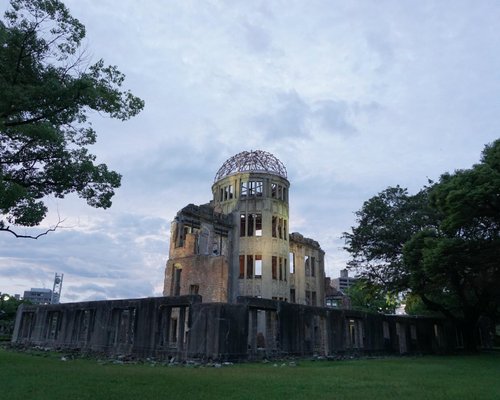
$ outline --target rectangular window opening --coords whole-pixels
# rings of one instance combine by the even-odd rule
[[[311,276],[310,264],[310,260],[309,256],[305,256],[304,258],[305,272],[305,276]]]
[[[263,182],[261,181],[256,181],[255,184],[255,195],[258,197],[262,197],[263,193]]]
[[[272,237],[277,237],[277,231],[276,233],[277,227],[277,218],[276,216],[272,216]]]
[[[255,236],[262,236],[262,214],[255,214]]]
[[[245,257],[244,255],[240,255],[239,258],[239,277],[240,279],[244,278],[245,264]]]
[[[276,256],[272,256],[272,279],[276,280],[277,278],[277,258]]]
[[[289,269],[291,274],[294,274],[295,272],[295,254],[292,252],[290,252],[289,255],[289,265],[290,269]]]
[[[262,256],[260,255],[255,255],[255,278],[261,278],[262,274]]]
[[[277,198],[277,185],[276,183],[272,183],[271,186],[271,197],[273,198]]]
[[[247,255],[247,279],[252,279],[254,275],[254,268],[253,255]]]
[[[199,292],[199,285],[195,284],[191,284],[193,285],[190,285],[190,294],[193,295],[197,295]]]
[[[180,295],[181,285],[181,277],[182,269],[180,268],[175,268],[174,266],[174,291],[173,295],[175,296],[179,296]]]
[[[255,214],[248,214],[247,219],[247,236],[251,237],[252,236],[254,235],[254,220]]]
[[[241,182],[240,191],[240,197],[243,198],[248,196],[249,194],[249,182]]]
[[[240,237],[244,237],[246,234],[246,216],[245,214],[241,214],[240,217]]]

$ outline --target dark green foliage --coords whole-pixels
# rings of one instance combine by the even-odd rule
[[[362,209],[356,213],[357,221],[357,226],[351,228],[351,232],[345,232],[343,236],[346,243],[345,249],[351,254],[352,258],[348,264],[350,268],[357,270],[362,277],[373,283],[386,286],[390,291],[403,291],[408,285],[409,274],[404,264],[402,250],[405,243],[416,233],[425,227],[436,225],[436,216],[429,209],[427,204],[429,188],[425,188],[421,192],[414,196],[409,195],[407,189],[397,186],[388,188],[364,203]]]
[[[344,234],[347,250],[353,255],[349,266],[359,270],[363,277],[374,284],[381,285],[389,292],[398,291],[409,295],[417,309],[423,305],[427,311],[439,312],[451,318],[465,318],[469,342],[473,342],[474,326],[482,315],[494,320],[499,317],[500,295],[500,197],[500,139],[485,148],[480,163],[468,169],[442,175],[439,181],[424,189],[415,196],[408,195],[407,191],[399,187],[387,189],[366,202],[357,214],[358,226],[352,228],[352,232]]]
[[[64,4],[57,0],[11,0],[11,9],[6,12],[0,26],[0,210],[1,215],[0,230],[10,230],[8,225],[37,226],[48,212],[43,198],[49,195],[61,198],[74,191],[91,206],[105,208],[110,207],[114,189],[120,186],[120,175],[108,169],[105,164],[95,164],[95,157],[86,148],[95,143],[96,134],[88,120],[90,111],[96,111],[124,121],[137,114],[143,107],[143,101],[121,88],[125,76],[114,66],[105,66],[102,59],[89,67],[80,50],[80,44],[85,35],[85,28],[79,21],[71,16]]]
[[[15,321],[16,313],[19,306],[23,303],[30,303],[23,300],[19,300],[14,297],[9,295],[3,292],[0,296],[0,338],[4,337],[9,340],[13,330]]]
[[[387,314],[395,312],[396,308],[399,304],[397,296],[397,293],[390,292],[386,291],[385,287],[381,285],[378,285],[365,279],[358,279],[356,283],[348,289],[347,294],[349,296],[351,303],[351,307],[355,310]]]

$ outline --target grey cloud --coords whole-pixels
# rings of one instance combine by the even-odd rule
[[[264,53],[270,50],[272,41],[269,32],[263,29],[262,27],[253,25],[247,22],[243,24],[244,33],[246,42],[251,51],[258,53]]]
[[[309,136],[306,125],[307,118],[310,113],[310,108],[302,98],[295,91],[284,93],[278,93],[274,104],[271,111],[255,118],[254,122],[258,130],[263,131],[268,139],[292,138],[305,137]]]
[[[351,107],[344,101],[340,101],[331,100],[327,101],[321,101],[314,104],[314,111],[312,111],[312,117],[318,121],[321,127],[326,131],[335,134],[350,134],[354,133],[358,130],[348,121],[351,115]]]
[[[168,228],[169,222],[161,218],[129,215],[117,215],[95,226],[89,231],[81,231],[76,228],[57,231],[37,241],[16,240],[0,234],[0,243],[4,249],[0,263],[0,277],[8,277],[12,280],[27,282],[25,290],[31,287],[44,286],[51,287],[54,272],[64,273],[67,287],[63,287],[63,300],[132,297],[138,295],[145,296],[153,294],[153,282],[162,281],[162,269],[167,257],[168,247],[168,237],[164,233]],[[100,282],[112,282],[112,285],[83,286],[79,284],[90,280]],[[68,288],[79,287],[76,291]]]
[[[254,118],[254,123],[258,129],[264,132],[267,139],[301,138],[305,139],[310,138],[313,131],[319,131],[329,134],[341,136],[348,136],[358,132],[355,123],[357,118],[366,115],[373,115],[381,109],[380,105],[374,101],[365,103],[331,99],[308,102],[296,92],[278,93],[270,111]]]

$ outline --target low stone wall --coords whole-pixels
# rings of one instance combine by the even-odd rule
[[[201,295],[186,296],[100,301],[37,306],[33,305],[23,305],[18,309],[12,342],[19,344],[37,345],[57,349],[77,349],[83,352],[102,353],[110,356],[120,354],[143,358],[187,360],[191,359],[228,361],[290,356],[330,356],[349,353],[366,354],[447,353],[463,347],[460,328],[445,319],[372,314],[353,311],[307,306],[251,297],[239,297],[236,304],[220,303],[202,303]]]

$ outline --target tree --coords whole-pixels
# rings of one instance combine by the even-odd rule
[[[0,293],[0,341],[4,338],[9,339],[13,332],[17,309],[22,303],[29,304],[31,303],[29,301],[21,300],[16,299],[16,298],[5,293]]]
[[[10,0],[11,9],[6,12],[0,24],[0,151],[0,230],[19,236],[10,226],[38,226],[48,211],[43,199],[50,195],[61,198],[70,193],[75,193],[93,207],[110,208],[114,190],[120,186],[121,176],[104,165],[95,163],[96,157],[86,148],[96,142],[96,134],[89,121],[90,112],[95,111],[123,121],[139,113],[144,105],[142,100],[121,88],[125,76],[114,66],[105,66],[103,59],[87,67],[80,46],[85,34],[85,27],[72,16],[60,0]]]
[[[500,282],[500,139],[490,145],[486,146],[480,163],[467,170],[460,170],[452,174],[444,174],[431,192],[429,200],[432,207],[438,210],[443,217],[438,229],[422,231],[405,244],[403,251],[405,262],[412,278],[410,284],[412,291],[418,295],[429,309],[440,311],[451,317],[459,316],[465,320],[464,331],[469,343],[473,342],[475,328],[480,318],[485,316],[495,321],[499,315],[500,297],[498,286]]]
[[[396,290],[406,294],[415,305],[423,305],[429,311],[439,312],[447,317],[463,321],[466,344],[474,348],[474,332],[480,318],[486,316],[494,321],[499,316],[500,296],[497,286],[500,282],[500,267],[498,260],[500,253],[500,139],[483,150],[481,162],[470,169],[443,174],[439,181],[424,189],[414,196],[409,196],[404,188],[390,188],[366,202],[358,213],[358,226],[352,228],[352,232],[344,234],[347,250],[352,253],[351,267],[360,269],[361,275],[373,283],[383,285],[386,290]]]
[[[387,314],[390,313],[394,313],[399,303],[396,293],[387,292],[384,286],[375,284],[363,278],[357,280],[355,284],[348,288],[347,293],[351,303],[351,307],[355,310]]]
[[[343,237],[347,246],[343,247],[351,254],[351,259],[348,263],[348,267],[357,271],[359,276],[374,284],[382,285],[392,292],[404,291],[408,285],[408,272],[403,262],[402,250],[405,243],[416,233],[428,226],[434,226],[438,217],[427,207],[429,187],[425,188],[415,196],[409,195],[407,189],[397,186],[388,188],[364,203],[361,209],[355,213],[357,226],[351,227],[351,232],[344,232]]]

